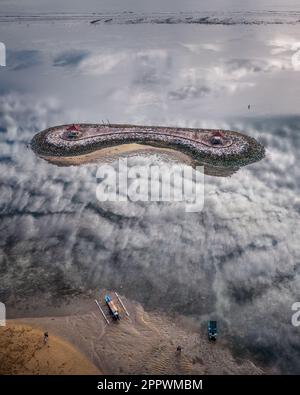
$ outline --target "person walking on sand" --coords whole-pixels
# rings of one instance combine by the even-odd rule
[[[44,344],[46,345],[48,342],[49,337],[48,332],[45,332],[44,335]]]

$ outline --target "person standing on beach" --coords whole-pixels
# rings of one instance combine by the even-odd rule
[[[49,337],[48,332],[45,332],[44,335],[44,344],[46,345],[48,342]]]

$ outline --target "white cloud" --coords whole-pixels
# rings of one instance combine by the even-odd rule
[[[117,66],[122,65],[124,68],[124,63],[128,62],[129,57],[128,53],[124,52],[119,52],[115,53],[111,53],[95,54],[90,55],[84,59],[82,61],[77,68],[84,74],[89,74],[96,75],[94,74],[100,75],[105,74],[113,70]]]
[[[202,52],[204,51],[208,51],[219,52],[223,49],[222,48],[219,44],[213,43],[202,43],[198,44],[192,43],[182,43],[181,45],[186,48],[190,51],[197,54]]]

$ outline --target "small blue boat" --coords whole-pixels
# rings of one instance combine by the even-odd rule
[[[208,324],[208,334],[209,340],[216,341],[217,339],[217,321],[209,321]]]

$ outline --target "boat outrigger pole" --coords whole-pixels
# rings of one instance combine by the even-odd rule
[[[126,308],[120,297],[117,292],[114,292],[118,300],[123,308],[125,312],[128,317],[130,316],[129,313]]]
[[[95,302],[97,305],[100,311],[104,318],[107,323],[107,324],[111,324],[110,323],[106,316],[105,315],[103,310],[97,300],[95,300]]]

